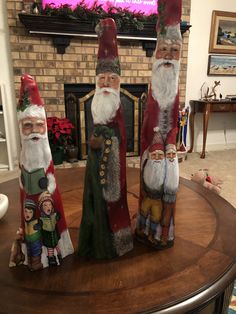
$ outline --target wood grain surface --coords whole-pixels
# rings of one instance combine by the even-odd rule
[[[96,261],[82,259],[76,254],[66,257],[60,267],[46,269],[36,272],[30,272],[25,265],[9,269],[8,265],[11,245],[20,221],[19,182],[15,179],[0,185],[0,192],[6,194],[9,198],[10,204],[8,212],[0,222],[0,313],[51,313],[102,313],[106,314],[115,313],[151,313],[156,310],[160,313],[184,313],[197,307],[213,298],[230,284],[236,276],[236,268],[235,264],[236,256],[235,244],[236,234],[236,212],[232,206],[219,196],[188,180],[181,179],[177,200],[176,221],[176,237],[174,247],[161,251],[156,251],[134,241],[134,250],[124,256],[111,260]],[[75,250],[77,250],[78,231],[80,223],[83,189],[84,168],[57,169],[56,174],[63,201],[66,218]],[[138,207],[139,175],[138,169],[128,168],[128,200],[133,229],[135,227],[136,215]]]

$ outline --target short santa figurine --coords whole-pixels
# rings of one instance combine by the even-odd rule
[[[120,65],[118,55],[116,32],[116,25],[113,19],[109,18],[101,21],[96,28],[99,40],[98,59],[96,70],[96,89],[91,107],[94,129],[90,141],[88,157],[86,168],[83,202],[83,210],[79,236],[79,255],[98,259],[111,258],[123,255],[128,252],[133,248],[133,242],[127,200],[126,177],[126,140],[125,127],[122,107],[120,101]]]
[[[42,267],[59,265],[64,257],[74,252],[73,247],[67,227],[65,219],[63,207],[54,172],[54,167],[48,140],[47,129],[46,115],[43,102],[40,97],[37,85],[34,79],[29,75],[25,74],[21,78],[20,98],[17,107],[17,113],[19,124],[21,140],[20,169],[21,214],[21,227],[18,232],[18,239],[21,238],[22,242],[22,251],[25,255],[25,264],[29,266],[30,270],[34,270],[39,269],[38,265],[42,263]],[[57,229],[59,239],[58,244],[60,250],[55,250],[49,257],[48,250],[44,243],[42,228],[42,222],[40,225],[40,211],[38,202],[41,194],[46,191],[49,193],[54,206],[54,210],[60,218],[56,222],[55,228]],[[28,256],[29,248],[29,238],[32,242],[35,233],[37,236],[37,243],[42,243],[42,248],[37,247],[37,256],[41,249],[40,260],[34,269],[34,263],[30,262],[34,253],[31,248],[31,256]],[[34,225],[31,230],[27,227],[27,235],[25,226],[30,224],[25,222],[26,218],[25,213],[26,213],[25,204],[32,204],[36,204],[34,209],[31,208],[34,221],[38,221],[37,226],[37,233]],[[17,264],[14,260],[14,256],[11,256],[10,266]],[[56,257],[52,260],[51,255]],[[47,227],[50,228],[49,224]]]
[[[157,249],[161,249],[167,247],[172,246],[174,241],[174,233],[176,198],[179,181],[179,172],[176,148],[176,140],[179,105],[178,78],[179,78],[180,58],[182,39],[180,30],[181,8],[182,5],[181,0],[158,0],[158,6],[159,10],[157,28],[157,41],[153,64],[151,81],[141,134],[141,186],[139,210],[136,232],[137,239]]]

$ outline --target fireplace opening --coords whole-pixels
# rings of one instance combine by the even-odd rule
[[[93,122],[91,112],[91,104],[93,96],[95,92],[95,84],[64,84],[65,98],[65,108],[66,116],[75,126],[74,132],[75,144],[78,148],[78,160],[87,159],[88,149],[88,144],[93,128]],[[147,96],[148,86],[147,84],[121,84],[120,95],[121,103],[123,107],[127,139],[127,156],[139,156],[140,150],[140,145],[139,141],[141,124]]]

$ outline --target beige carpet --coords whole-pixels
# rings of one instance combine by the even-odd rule
[[[222,151],[206,152],[206,159],[201,159],[199,153],[192,153],[187,155],[187,160],[180,163],[180,176],[185,177],[183,178],[191,179],[191,175],[200,169],[208,169],[211,174],[219,178],[223,181],[221,195],[223,197],[228,201],[236,208],[236,150],[226,150]],[[18,176],[18,171],[4,171],[0,173],[0,183],[10,180]],[[139,157],[132,158],[128,157],[127,160],[127,167],[139,167]],[[79,161],[78,163],[72,164],[64,163],[66,164],[56,167],[60,168],[64,168],[81,166],[85,166],[85,161]]]
[[[223,151],[214,151],[206,153],[206,159],[201,159],[199,153],[192,153],[187,155],[187,160],[181,163],[180,164],[180,176],[185,177],[183,178],[191,179],[191,174],[195,173],[198,169],[208,169],[210,174],[217,177],[223,181],[222,188],[220,195],[233,205],[236,209],[236,150],[227,150]]]

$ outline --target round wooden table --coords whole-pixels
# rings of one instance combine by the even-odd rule
[[[76,253],[65,258],[61,267],[49,268],[36,272],[30,272],[25,265],[9,269],[8,265],[11,245],[20,222],[19,183],[16,179],[0,185],[0,191],[9,197],[10,204],[9,209],[4,218],[0,220],[0,250],[1,254],[0,263],[0,313],[40,313],[46,314],[63,313],[102,313],[106,314],[117,313],[182,313],[197,313],[204,307],[212,308],[212,314],[220,313],[229,300],[232,284],[236,275],[236,252],[235,248],[236,230],[236,212],[232,206],[219,196],[207,191],[199,185],[181,178],[177,201],[176,220],[176,235],[175,244],[172,248],[161,251],[156,251],[134,241],[134,250],[122,257],[111,260],[96,261],[81,259]],[[78,229],[80,224],[84,169],[80,168],[60,169],[56,173],[63,201],[67,221],[74,246],[77,250]],[[128,178],[128,199],[133,228],[134,229],[138,205],[139,173],[138,169],[128,168],[127,172]]]

